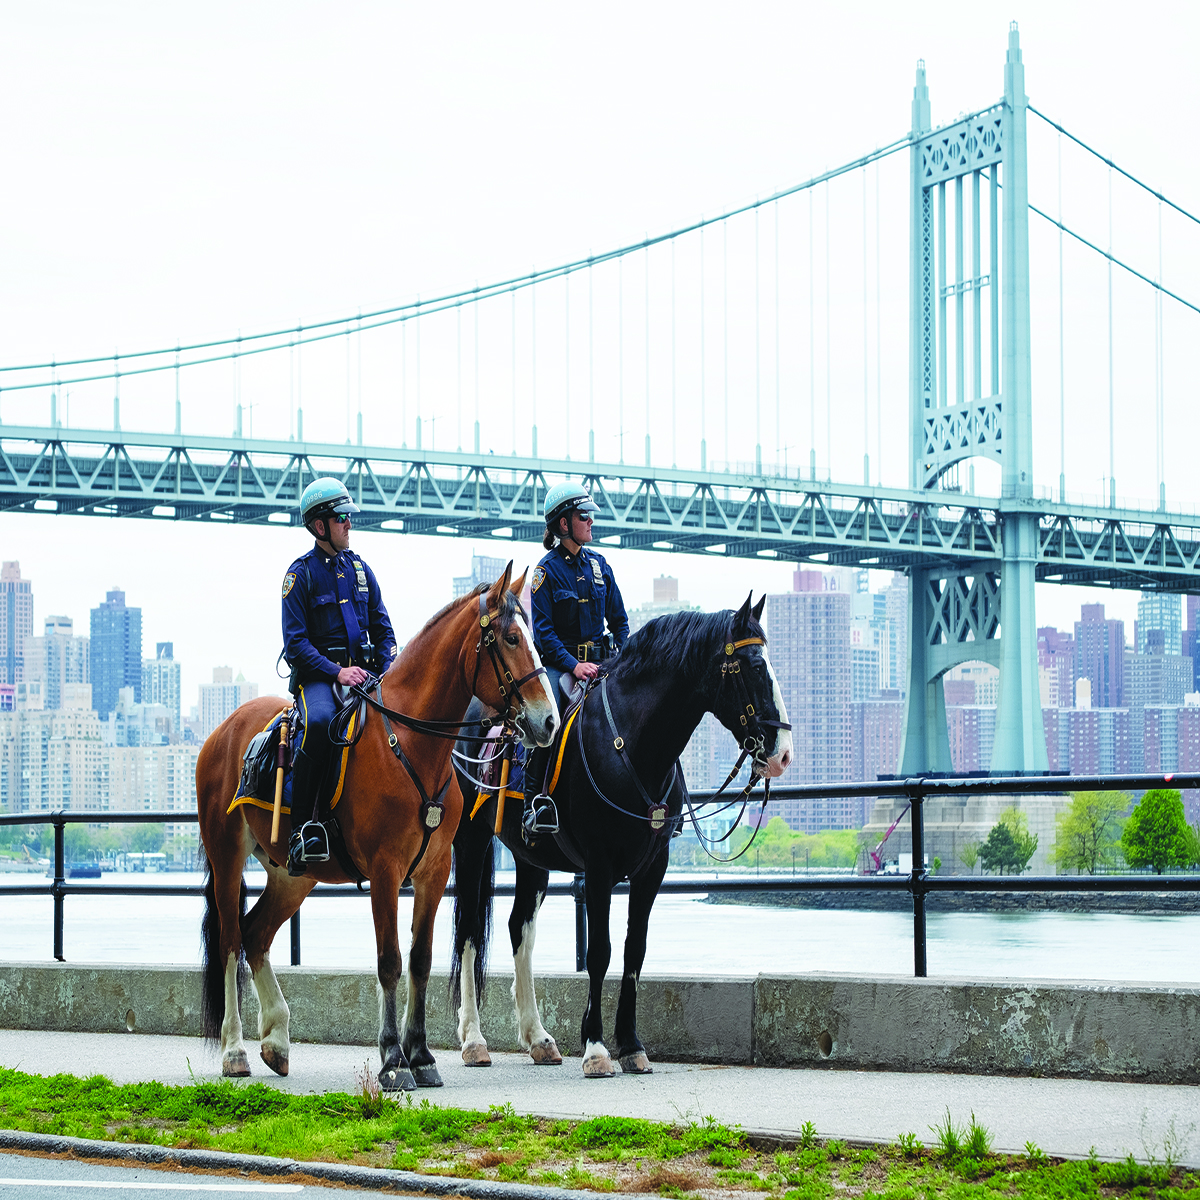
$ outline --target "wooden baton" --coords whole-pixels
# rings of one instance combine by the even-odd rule
[[[279,745],[277,751],[277,765],[271,834],[271,844],[277,843],[279,836],[286,757],[289,739],[289,726],[286,714],[281,721],[279,732]]]
[[[503,820],[510,766],[510,754],[506,754],[502,762],[500,783],[497,798],[497,805],[494,829],[496,835],[500,834]]]

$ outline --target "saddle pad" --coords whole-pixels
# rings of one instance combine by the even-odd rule
[[[276,771],[273,765],[270,771],[261,774],[257,794],[244,794],[241,789],[241,779],[230,804],[227,809],[227,813],[242,804],[248,804],[273,812]],[[351,746],[347,745],[341,751],[338,780],[335,791],[329,805],[330,811],[336,807],[342,796]],[[281,813],[290,815],[290,802],[292,777],[290,755],[285,758],[284,790],[281,805]],[[285,713],[297,711],[287,707],[275,715],[263,728],[263,732],[276,729]],[[355,712],[348,722],[347,739],[351,741],[359,718],[359,712]],[[277,740],[273,738],[271,742],[272,747],[277,746]],[[294,722],[290,727],[293,737],[295,729]]]

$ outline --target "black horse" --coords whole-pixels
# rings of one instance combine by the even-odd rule
[[[751,754],[756,775],[778,777],[791,760],[791,738],[784,703],[768,658],[760,620],[765,598],[752,608],[749,596],[738,612],[682,612],[657,618],[636,633],[591,689],[552,749],[550,777],[561,825],[558,834],[539,834],[531,846],[521,836],[521,802],[515,797],[507,802],[499,835],[516,860],[516,896],[508,924],[515,961],[514,997],[520,1046],[538,1063],[562,1063],[561,1053],[542,1024],[535,995],[531,959],[538,911],[545,895],[550,870],[584,873],[588,931],[589,996],[581,1027],[584,1076],[605,1077],[616,1073],[602,1036],[601,986],[610,961],[609,921],[611,893],[616,883],[629,878],[629,920],[615,1030],[615,1055],[625,1072],[647,1073],[652,1069],[635,1027],[636,989],[644,958],[649,915],[667,867],[671,833],[680,826],[687,791],[677,760],[706,711],[711,711]],[[498,795],[487,790],[474,818],[479,782],[460,769],[465,808],[454,842],[455,929],[451,982],[464,1063],[481,1066],[490,1062],[479,1021],[493,900],[493,837]],[[457,749],[468,759],[480,758],[481,741],[463,740]]]

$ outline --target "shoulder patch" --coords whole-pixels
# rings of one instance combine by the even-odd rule
[[[285,575],[282,587],[282,595],[285,599],[288,596],[294,585],[297,577],[295,573],[290,572]]]
[[[532,592],[536,592],[543,582],[546,576],[545,568],[538,566],[534,570],[531,582],[531,588]]]

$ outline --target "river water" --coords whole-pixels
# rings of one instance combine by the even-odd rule
[[[928,975],[1017,977],[1200,984],[1200,912],[1167,915],[1033,912],[1029,913],[940,913],[928,915]],[[704,903],[702,896],[660,895],[651,916],[645,975],[840,972],[912,975],[912,917],[903,913],[808,910]],[[197,897],[113,896],[67,896],[65,903],[64,950],[68,962],[197,964],[202,901]],[[348,888],[338,897],[308,899],[301,910],[301,955],[304,965],[374,971],[375,945],[368,898]],[[52,903],[47,896],[0,896],[0,960],[49,962],[52,958]],[[534,963],[538,972],[574,971],[574,904],[569,898],[551,897],[541,912]],[[507,932],[508,898],[497,897],[492,967],[505,972],[512,967]],[[434,968],[449,967],[452,900],[444,899],[435,928]],[[614,953],[609,973],[619,975],[626,917],[626,898],[614,896],[610,925]],[[106,875],[102,883],[201,883],[200,874]],[[287,927],[278,936],[273,960],[280,965],[290,961]],[[400,928],[405,931],[411,922],[411,897],[400,897]],[[41,882],[37,875],[7,875],[0,883]],[[248,882],[263,881],[262,873],[251,873]]]

